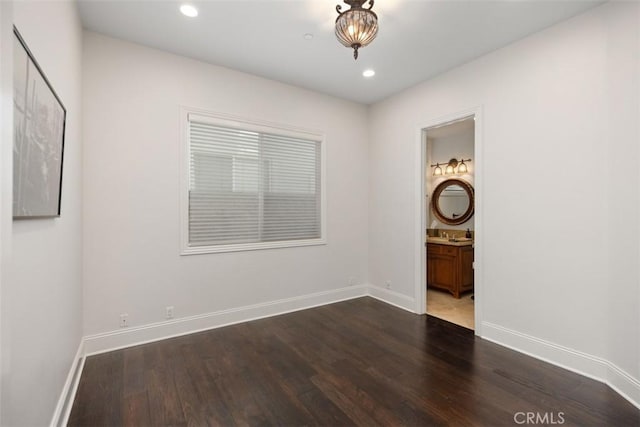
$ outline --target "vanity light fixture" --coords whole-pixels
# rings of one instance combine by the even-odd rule
[[[468,168],[466,162],[470,162],[472,159],[462,159],[458,160],[454,158],[451,158],[448,163],[437,163],[434,165],[429,165],[435,168],[433,172],[433,176],[437,176],[457,174],[461,174],[468,173]],[[440,165],[446,165],[444,173]]]
[[[374,40],[378,31],[378,16],[371,10],[374,4],[374,0],[342,0],[351,7],[343,13],[341,4],[336,6],[336,10],[339,14],[335,22],[335,34],[341,44],[354,49],[354,59],[358,59],[358,49],[366,46]],[[368,9],[362,8],[363,4],[369,2]]]

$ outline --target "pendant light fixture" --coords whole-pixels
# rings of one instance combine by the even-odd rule
[[[335,33],[340,43],[346,47],[350,47],[354,49],[354,59],[358,59],[358,49],[366,46],[374,40],[378,31],[378,19],[376,14],[371,10],[374,4],[374,0],[342,0],[351,7],[342,13],[342,5],[336,5],[336,10],[339,14],[335,23]],[[369,5],[368,9],[361,7],[368,1]]]

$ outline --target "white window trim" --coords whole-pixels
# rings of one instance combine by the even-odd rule
[[[288,125],[244,118],[220,113],[216,113],[193,107],[180,106],[180,153],[179,157],[180,185],[180,255],[188,255],[245,251],[280,248],[326,245],[327,239],[326,154],[326,144],[324,132],[300,128]],[[315,140],[320,142],[321,163],[320,168],[321,204],[320,208],[321,222],[321,237],[313,239],[282,241],[206,246],[189,246],[189,176],[190,168],[189,161],[190,157],[189,130],[189,117],[197,117],[198,120],[215,125],[231,127],[259,132],[273,133],[285,136],[301,137]]]

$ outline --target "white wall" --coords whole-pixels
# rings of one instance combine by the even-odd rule
[[[2,384],[9,373],[10,366],[6,362],[8,358],[3,356],[5,346],[4,342],[8,331],[6,327],[8,305],[6,303],[5,290],[8,286],[9,280],[8,267],[10,258],[11,236],[12,232],[11,228],[12,204],[7,202],[12,196],[12,155],[13,151],[12,138],[13,116],[13,83],[12,56],[3,54],[12,50],[12,2],[0,2],[0,53],[0,81],[0,231],[0,365]],[[0,386],[0,424],[2,421],[3,391],[4,387]]]
[[[85,31],[83,100],[84,112],[84,285],[84,330],[87,335],[118,330],[120,313],[128,313],[131,327],[164,321],[165,306],[172,305],[177,318],[214,312],[346,287],[351,276],[361,283],[367,283],[367,232],[368,168],[366,132],[367,112],[364,106],[96,34]],[[196,107],[237,116],[325,131],[327,148],[328,245],[202,255],[179,256],[179,235],[179,105]]]
[[[640,5],[634,8],[611,8],[606,16],[606,29],[609,39],[607,52],[606,77],[608,126],[607,137],[605,141],[607,163],[602,165],[607,171],[607,198],[598,198],[609,207],[608,221],[603,225],[606,229],[609,252],[606,290],[608,298],[607,327],[608,359],[614,361],[616,365],[640,381],[640,167],[640,66]],[[640,388],[635,400],[640,403]]]
[[[477,164],[476,177],[483,175],[483,227],[475,229],[483,238],[482,298],[483,322],[559,346],[547,346],[550,351],[576,350],[591,364],[606,358],[636,379],[640,378],[638,363],[638,220],[638,10],[638,3],[612,3],[550,28],[458,68],[373,106],[370,113],[370,282],[377,286],[391,279],[397,292],[414,296],[414,196],[416,192],[415,149],[421,125],[440,117],[482,105],[483,119],[483,170]],[[518,159],[518,172],[502,167],[506,161]],[[611,172],[612,166],[630,165],[626,171]],[[619,238],[628,232],[630,239]]]
[[[17,2],[12,5],[14,22],[67,109],[61,217],[54,219],[11,221],[11,192],[5,191],[6,179],[3,183],[2,204],[2,230],[9,229],[11,234],[3,234],[2,297],[2,361],[3,365],[1,415],[1,425],[44,425],[49,423],[81,340],[82,310],[81,266],[82,240],[81,184],[82,180],[81,149],[81,100],[80,93],[82,32],[75,4],[71,2]],[[14,142],[2,131],[3,157]],[[2,43],[3,62],[12,56],[11,48]],[[3,25],[2,36],[12,40],[12,32]],[[7,95],[3,88],[3,99]]]

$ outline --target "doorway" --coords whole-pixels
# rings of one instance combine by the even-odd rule
[[[480,335],[481,323],[481,292],[480,267],[481,218],[480,209],[481,184],[480,131],[480,108],[429,122],[420,129],[420,210],[420,273],[415,275],[421,279],[416,294],[421,300],[418,304],[418,313],[425,313],[475,331],[476,335]]]

